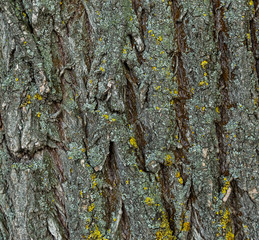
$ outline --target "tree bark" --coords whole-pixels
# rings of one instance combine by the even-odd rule
[[[259,36],[259,1],[206,0],[202,1],[178,0],[59,0],[0,0],[0,77],[1,83],[0,118],[0,240],[52,240],[107,239],[112,240],[189,239],[202,240],[259,239],[258,150]]]

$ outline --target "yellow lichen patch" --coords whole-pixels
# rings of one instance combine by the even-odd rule
[[[191,88],[191,92],[193,95],[194,90],[195,89]]]
[[[206,71],[204,74],[205,78],[207,75]]]
[[[220,107],[216,107],[216,112],[219,113],[220,113],[219,108]]]
[[[247,39],[249,39],[250,41],[251,37],[249,33],[248,32],[247,35]]]
[[[252,0],[248,3],[252,6],[254,5],[252,4],[254,4]]]
[[[172,106],[174,103],[173,99],[170,103],[171,103]]]
[[[105,70],[101,67],[100,66],[100,70],[103,72]]]
[[[161,222],[159,231],[156,232],[156,240],[176,240],[176,238],[177,237],[173,236],[173,232],[170,227],[167,215],[166,215],[163,210],[162,213],[162,220]]]
[[[80,194],[81,198],[83,198],[83,193],[81,189]]]
[[[156,89],[154,90],[157,90],[161,87],[159,86],[158,86],[154,88]]]
[[[93,202],[88,208],[89,213],[90,212],[95,208],[95,204]]]
[[[127,53],[126,49],[123,48],[123,53],[126,54]]]
[[[136,141],[137,140],[133,137],[132,136],[130,140],[129,140],[131,145],[136,148],[138,148]]]
[[[178,180],[180,184],[183,184],[183,180],[181,176]]]
[[[37,117],[39,118],[41,115],[40,111],[39,113],[38,111]]]
[[[204,80],[203,82],[202,80],[199,84],[199,86],[201,86],[205,84]]]
[[[225,194],[226,194],[227,191],[230,185],[230,182],[228,181],[226,181],[224,186],[222,190],[222,193]]]
[[[205,111],[205,107],[202,107],[202,111]]]
[[[87,240],[96,239],[101,240],[101,236],[102,236],[96,224],[95,225],[95,231],[91,231],[89,236],[88,236]]]
[[[18,81],[18,78],[16,78],[16,81]]]
[[[153,30],[149,30],[148,33],[151,33],[152,31]]]
[[[161,108],[157,107],[155,108],[158,110]]]
[[[229,208],[227,208],[224,215],[223,216],[221,220],[221,225],[223,229],[226,229],[228,225],[231,221],[230,217],[230,213],[228,209]]]
[[[100,41],[103,39],[100,37],[99,40]]]
[[[180,177],[180,173],[181,172],[177,171],[176,176],[178,179]]]
[[[129,180],[126,180],[126,184],[129,184]]]
[[[190,229],[190,223],[189,222],[185,222],[183,225],[182,231],[189,231]]]
[[[31,102],[30,103],[31,97],[30,95],[27,95],[27,103],[30,104]]]
[[[109,116],[105,114],[105,115],[102,116],[107,119],[109,118]]]
[[[42,96],[40,94],[36,93],[34,97],[34,99],[42,100]]]
[[[82,148],[81,151],[84,152],[85,152],[85,148]]]
[[[152,198],[148,197],[147,197],[145,201],[145,203],[149,206],[153,205],[154,202]]]
[[[156,67],[152,67],[153,70],[156,71]]]
[[[229,227],[229,230],[226,235],[226,240],[234,240],[234,238],[235,240],[234,235],[231,230],[231,227]]]
[[[91,174],[92,185],[92,189],[93,187],[94,189],[97,184],[96,181],[96,175],[95,174]]]
[[[205,69],[205,67],[208,63],[205,59],[201,64],[202,68]]]
[[[165,162],[166,167],[167,166],[171,166],[172,164],[172,159],[171,161],[172,157],[170,155],[166,155]]]

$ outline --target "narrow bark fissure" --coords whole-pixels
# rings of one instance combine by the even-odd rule
[[[62,192],[61,192],[56,188],[54,189],[55,201],[57,201],[59,206],[63,207],[62,208],[62,212],[60,208],[60,207],[55,206],[57,217],[57,219],[62,227],[62,231],[64,234],[64,239],[69,239],[69,231],[67,221],[67,216],[65,204],[65,198],[64,191],[62,185],[66,180],[64,176],[64,170],[62,161],[56,149],[51,149],[53,148],[48,147],[48,150],[52,157],[52,158],[54,161],[53,163],[57,170],[57,174],[61,188],[62,188]]]
[[[188,233],[187,238],[187,240],[189,240],[193,239],[193,228],[197,229],[199,232],[200,228],[200,224],[198,224],[196,223],[194,214],[195,208],[193,206],[197,198],[195,194],[195,193],[193,185],[193,181],[191,179],[190,194],[187,201],[187,206],[189,206],[191,214],[190,215],[190,224],[192,227]]]
[[[122,201],[122,214],[120,222],[120,224],[119,228],[121,232],[121,236],[123,240],[129,240],[131,239],[130,224],[129,217],[128,217],[124,203]]]
[[[182,53],[187,52],[187,48],[183,19],[186,14],[182,14],[182,9],[177,1],[173,1],[171,5],[171,11],[174,23],[175,29],[175,36],[177,43],[177,52],[175,56],[175,66],[176,80],[178,84],[178,97],[174,99],[174,104],[177,124],[180,135],[180,142],[183,148],[182,149],[178,148],[174,151],[176,160],[179,162],[184,162],[188,164],[188,161],[186,157],[186,153],[189,147],[189,142],[187,138],[188,125],[189,121],[188,113],[186,109],[186,102],[191,96],[189,89],[188,78],[187,78],[182,57]]]
[[[109,154],[106,159],[104,166],[104,178],[108,185],[108,187],[103,189],[103,196],[105,197],[106,201],[106,205],[105,209],[106,215],[106,221],[107,225],[106,226],[106,230],[110,229],[113,220],[112,219],[112,213],[116,212],[120,197],[119,188],[120,180],[118,171],[119,171],[118,167],[117,167],[115,151],[113,142],[110,142],[109,150]]]
[[[250,32],[252,47],[252,51],[254,56],[255,62],[255,69],[258,81],[258,85],[259,83],[259,48],[258,44],[259,44],[257,40],[256,33],[258,29],[259,25],[258,23],[259,17],[259,5],[258,0],[254,0],[254,8],[256,9],[253,17],[251,21],[250,22]]]
[[[90,23],[89,18],[86,10],[85,13],[85,23],[86,27],[85,27],[87,34],[88,32],[86,41],[87,43],[87,50],[84,59],[88,69],[88,73],[90,73],[92,65],[92,64],[94,57],[94,44],[92,40],[92,35],[93,29]]]
[[[60,175],[61,182],[60,182],[61,184],[66,180],[64,176],[64,170],[62,161],[56,149],[51,149],[53,148],[48,147],[48,149],[51,155],[53,160],[54,160],[54,163],[58,172],[59,177]]]
[[[236,180],[232,180],[230,184],[231,184],[232,191],[230,196],[229,199],[229,203],[231,210],[231,219],[233,219],[233,223],[234,229],[233,228],[235,235],[235,239],[241,240],[246,238],[247,237],[243,229],[243,224],[244,224],[241,218],[240,217],[244,214],[240,211],[242,208],[242,204],[241,206],[240,199],[244,197],[242,195],[245,193],[239,188]]]
[[[133,0],[132,3],[132,7],[134,10],[138,20],[139,28],[140,35],[142,40],[144,40],[144,37],[146,29],[147,15],[146,11],[142,2],[142,0]],[[143,57],[143,56],[142,52],[139,52],[135,46],[135,51],[139,64],[141,64],[146,61],[145,60]],[[140,13],[138,10],[140,8],[142,9]],[[144,45],[144,50],[145,48],[145,43]],[[131,42],[132,44],[132,41]],[[144,41],[143,42],[144,44]]]
[[[146,143],[144,136],[144,132],[145,130],[144,126],[140,121],[138,117],[137,106],[137,100],[134,87],[138,84],[138,80],[134,75],[131,70],[128,66],[127,63],[124,63],[124,68],[127,81],[126,90],[126,97],[125,101],[126,111],[128,122],[133,126],[134,134],[135,132],[136,141],[138,148],[139,151],[136,151],[138,163],[140,169],[146,171],[145,166],[145,157],[144,150]]]
[[[172,199],[175,199],[171,190],[169,189],[171,188],[169,180],[170,180],[170,168],[165,166],[162,164],[160,164],[161,169],[160,174],[159,181],[161,185],[162,190],[161,193],[161,198],[166,212],[169,225],[170,229],[175,235],[177,229],[174,221],[174,217],[176,210],[173,203],[172,204]]]
[[[229,163],[227,163],[228,145],[225,139],[227,133],[225,129],[225,125],[229,122],[229,118],[228,109],[237,106],[231,102],[229,96],[229,83],[234,76],[230,71],[231,55],[225,40],[230,36],[228,36],[227,27],[224,21],[224,8],[221,4],[220,0],[212,0],[213,13],[214,17],[214,22],[217,33],[215,35],[217,36],[216,40],[218,44],[218,48],[220,52],[220,60],[221,68],[222,72],[219,79],[218,87],[220,90],[221,96],[221,100],[219,108],[220,114],[220,120],[215,123],[216,130],[216,134],[218,141],[218,147],[219,151],[218,155],[220,170],[220,175],[226,177],[230,175],[229,168]],[[232,225],[234,226],[233,231],[234,237],[241,236],[236,239],[243,239],[242,226],[241,221],[237,215],[242,214],[239,210],[239,206],[237,202],[238,194],[237,190],[237,186],[234,182],[234,180],[230,181],[231,186],[236,185],[234,188],[232,186],[231,197],[231,201],[228,201],[226,206],[226,211],[228,211],[227,205],[231,207],[230,219],[226,223],[230,230]],[[220,194],[223,184],[219,177],[218,182],[219,186],[218,190]]]
[[[216,35],[217,39],[216,40],[218,44],[218,48],[221,54],[220,59],[221,68],[222,72],[219,79],[219,87],[221,95],[221,100],[219,110],[221,119],[215,123],[216,127],[216,133],[219,145],[218,144],[219,150],[218,156],[220,165],[220,175],[228,176],[229,174],[228,166],[226,164],[226,160],[227,146],[224,140],[225,131],[224,126],[228,123],[229,119],[227,110],[232,106],[229,99],[228,87],[228,83],[231,79],[231,75],[229,70],[230,66],[230,53],[226,43],[226,39],[228,36],[227,29],[224,20],[223,21],[224,15],[224,8],[221,4],[220,0],[212,0],[212,5],[214,17],[214,22],[216,30]]]

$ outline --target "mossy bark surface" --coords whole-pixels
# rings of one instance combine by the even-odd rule
[[[259,239],[258,110],[259,74],[259,1],[239,0],[101,0],[0,0],[0,233],[0,240],[79,240],[83,239],[136,240],[169,240],[178,239],[203,240]]]

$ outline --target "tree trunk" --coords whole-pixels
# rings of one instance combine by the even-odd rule
[[[0,77],[1,83],[0,112],[0,240],[52,240],[107,239],[111,240],[192,239],[199,240],[230,239],[259,239],[258,150],[259,36],[259,0],[250,1],[210,0],[199,1],[181,0],[59,0],[0,0]]]

